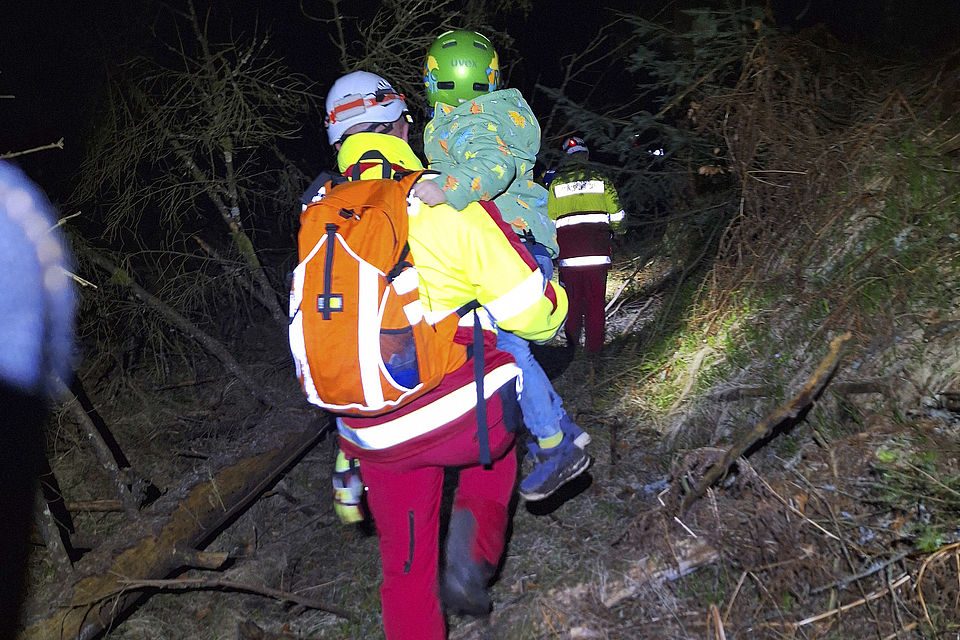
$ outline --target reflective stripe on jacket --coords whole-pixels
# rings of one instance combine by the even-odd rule
[[[625,215],[620,205],[617,193],[611,181],[600,173],[583,165],[573,165],[558,172],[550,183],[548,205],[549,214],[556,224],[560,249],[559,266],[569,268],[602,266],[610,264],[610,246],[611,232],[622,232]]]
[[[448,375],[435,391],[395,411],[378,418],[338,418],[338,431],[345,440],[356,449],[347,453],[355,455],[357,451],[384,451],[418,438],[421,446],[433,439],[442,439],[444,434],[440,433],[443,427],[462,418],[475,409],[477,402],[477,391],[471,363],[467,364],[456,371]],[[520,369],[504,352],[498,352],[500,356],[487,363],[487,372],[484,378],[484,397],[489,400],[502,386],[509,384],[519,385]],[[475,421],[470,428],[476,428]]]

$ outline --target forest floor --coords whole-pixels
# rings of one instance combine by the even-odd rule
[[[681,373],[664,369],[638,370],[630,339],[655,320],[660,293],[631,298],[632,283],[609,320],[609,345],[597,359],[571,353],[558,338],[538,351],[572,417],[593,436],[591,470],[552,497],[539,503],[516,502],[506,557],[492,590],[496,608],[488,619],[451,618],[451,639],[607,638],[931,638],[960,627],[960,530],[950,524],[960,510],[960,416],[947,393],[936,406],[907,390],[911,369],[867,370],[843,353],[821,396],[801,405],[791,421],[776,417],[810,378],[812,367],[800,368],[785,389],[759,388],[747,373],[687,392],[656,415],[649,413],[646,381]],[[379,558],[371,525],[343,526],[333,513],[329,481],[336,439],[328,435],[206,546],[205,551],[229,554],[230,562],[219,572],[188,570],[143,591],[150,596],[106,634],[114,639],[367,639],[379,637]],[[292,373],[283,333],[251,326],[242,359],[283,402],[267,413],[240,388],[213,370],[157,386],[133,382],[108,405],[98,407],[132,466],[162,491],[212,475],[214,462],[250,444],[250,433],[310,416]],[[68,502],[83,502],[109,495],[109,478],[101,476],[67,410],[58,413],[50,463]],[[960,313],[937,313],[886,339],[886,362],[908,341],[928,353],[924,361],[956,362]],[[26,614],[40,610],[59,581],[43,546],[37,544],[31,560],[31,595]],[[719,481],[681,507],[710,468],[766,419],[771,433],[754,442]],[[95,540],[123,522],[123,512],[76,512],[76,539]],[[350,620],[276,595],[284,593],[348,610]],[[627,279],[627,264],[611,272],[610,298]],[[815,365],[826,354],[829,339],[810,346]],[[702,365],[691,358],[686,373]]]

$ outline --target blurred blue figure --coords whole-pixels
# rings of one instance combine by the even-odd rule
[[[28,540],[38,473],[42,457],[42,431],[48,412],[53,375],[68,381],[72,369],[71,362],[75,298],[68,271],[70,261],[58,229],[54,227],[56,218],[46,197],[20,170],[0,160],[0,568],[0,640],[15,637],[23,589]]]

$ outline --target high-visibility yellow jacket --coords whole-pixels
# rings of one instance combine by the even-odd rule
[[[429,207],[416,202],[410,209],[409,241],[412,255],[421,279],[420,288],[428,322],[434,324],[467,303],[476,299],[489,314],[480,314],[483,321],[491,319],[500,327],[528,340],[545,341],[554,336],[566,316],[568,302],[562,288],[546,281],[528,252],[519,243],[511,228],[496,214],[480,203],[471,203],[460,212],[445,204]],[[376,148],[397,168],[408,170],[423,169],[422,164],[406,142],[399,138],[383,134],[363,133],[348,137],[337,156],[340,171],[347,175],[364,151]],[[364,160],[361,178],[381,178],[381,162]],[[472,316],[465,316],[461,323],[472,328]]]
[[[560,249],[558,264],[564,268],[589,268],[601,266],[605,268],[610,264],[610,248],[611,233],[625,233],[624,212],[620,205],[618,195],[611,181],[599,172],[580,163],[571,164],[557,172],[549,185],[548,214],[556,224]]]
[[[472,334],[475,312],[485,330],[492,332],[498,327],[533,341],[546,341],[555,335],[567,314],[567,299],[563,288],[545,280],[535,261],[491,203],[471,203],[459,212],[446,204],[430,207],[413,198],[409,211],[409,249],[420,278],[420,294],[427,321],[435,325],[475,300],[483,307],[459,319],[458,341],[468,342]],[[469,363],[463,371],[413,405],[377,418],[341,418],[338,423],[347,455],[376,451],[396,449],[414,438],[420,447],[431,440],[431,432],[453,422],[476,407],[476,396],[469,391],[475,389]],[[377,150],[398,170],[418,170],[424,167],[406,142],[397,137],[375,133],[360,133],[347,137],[338,154],[338,169],[347,176],[359,162],[361,179],[382,178],[382,161],[359,159],[366,151]],[[495,340],[487,340],[485,389],[489,395],[520,374],[511,357],[494,349]]]

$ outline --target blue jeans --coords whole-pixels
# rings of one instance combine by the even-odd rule
[[[549,379],[540,365],[532,355],[528,341],[504,330],[499,330],[497,336],[497,348],[511,354],[522,371],[522,389],[519,400],[524,422],[528,430],[537,438],[545,438],[554,435],[560,431],[560,420],[564,413],[561,399],[554,389]]]
[[[552,279],[554,269],[552,260],[549,256],[535,253],[534,256],[535,260],[540,268],[544,277],[544,280],[548,282]]]

